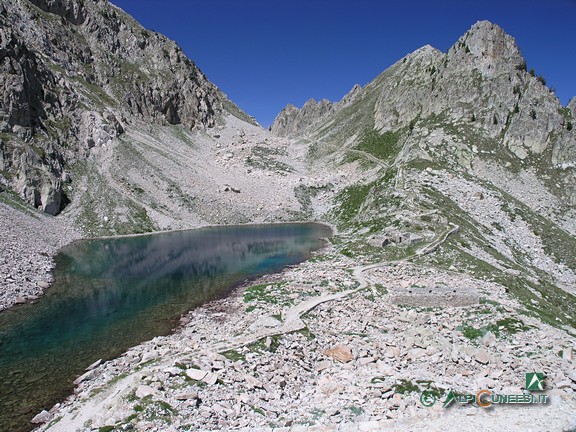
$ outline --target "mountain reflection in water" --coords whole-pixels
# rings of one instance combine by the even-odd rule
[[[281,224],[220,227],[142,236],[81,241],[64,248],[57,257],[53,285],[36,305],[25,305],[0,314],[0,382],[3,386],[0,401],[0,430],[14,431],[31,429],[30,418],[43,409],[48,409],[72,390],[72,382],[91,363],[99,358],[109,359],[119,355],[128,348],[158,335],[166,334],[176,325],[181,314],[206,301],[227,295],[233,285],[266,273],[277,272],[286,266],[306,260],[312,251],[322,247],[321,239],[332,235],[329,227],[317,224]]]

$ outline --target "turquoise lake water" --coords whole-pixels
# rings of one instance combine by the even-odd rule
[[[0,315],[0,431],[23,431],[32,429],[31,418],[43,409],[48,409],[71,393],[74,379],[83,373],[85,368],[96,360],[114,358],[130,347],[159,335],[165,335],[178,325],[180,315],[206,301],[226,296],[234,285],[267,273],[277,272],[287,266],[304,261],[323,245],[322,239],[331,236],[331,229],[321,224],[300,224],[254,225],[221,227],[132,237],[80,241],[68,246],[57,256],[53,284],[38,303],[19,306]]]

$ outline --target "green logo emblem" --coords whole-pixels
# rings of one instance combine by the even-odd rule
[[[435,394],[429,391],[424,391],[423,393],[422,391],[420,398],[421,404],[425,407],[430,407],[434,405],[436,401],[436,397]]]
[[[532,372],[530,373],[526,373],[526,389],[530,391],[544,391],[544,373]]]
[[[445,408],[449,406],[455,399],[455,395],[453,391],[451,389],[446,398],[446,399],[443,404],[443,408]]]

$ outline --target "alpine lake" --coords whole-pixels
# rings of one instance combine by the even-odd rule
[[[0,431],[27,431],[34,427],[30,420],[40,411],[49,409],[72,393],[75,379],[84,373],[87,366],[100,359],[108,360],[119,356],[129,348],[157,336],[169,334],[178,324],[182,314],[208,301],[224,297],[240,284],[309,259],[332,233],[330,227],[314,223],[227,226],[128,237],[82,240],[67,246],[55,257],[54,283],[35,304],[20,305],[0,314]]]

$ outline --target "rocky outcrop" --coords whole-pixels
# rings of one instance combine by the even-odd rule
[[[82,1],[56,0],[31,0],[29,1],[44,11],[59,16],[69,22],[76,25],[82,24],[85,20],[87,15],[86,10]]]
[[[326,98],[318,102],[313,99],[309,99],[300,110],[292,104],[287,105],[276,118],[271,127],[270,131],[279,136],[284,136],[297,135],[315,123],[326,114],[332,111],[334,106]]]
[[[120,9],[105,0],[92,1],[68,0],[0,0],[0,132],[4,133],[3,140],[3,165],[8,169],[4,179],[30,204],[56,215],[67,201],[59,181],[66,166],[88,156],[92,148],[102,146],[114,141],[135,120],[159,124],[180,124],[189,129],[214,127],[218,113],[223,111],[225,104],[236,116],[239,111],[202,73],[183,53],[175,43],[154,32],[146,30]]]
[[[567,107],[570,111],[572,115],[572,118],[576,118],[576,97],[573,97],[568,104]]]

